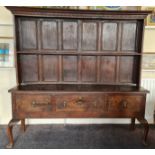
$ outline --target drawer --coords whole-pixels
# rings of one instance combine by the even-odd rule
[[[18,94],[20,95],[16,95],[16,102],[15,102],[16,104],[15,109],[18,116],[27,116],[29,117],[34,116],[39,117],[37,116],[47,115],[53,111],[55,110],[55,100],[53,97],[52,99],[50,95],[42,95],[36,94],[32,95],[26,94],[27,95]]]
[[[124,112],[141,112],[143,110],[145,102],[145,96],[139,95],[124,95],[112,94],[108,96],[108,111]]]
[[[91,94],[87,95],[80,94],[78,95],[72,95],[66,94],[68,95],[57,95],[56,98],[56,111],[59,112],[63,111],[66,112],[82,112],[86,113],[93,112],[101,112],[105,110],[106,108],[106,96],[104,95],[97,95],[99,94],[93,95],[95,94],[89,95]]]

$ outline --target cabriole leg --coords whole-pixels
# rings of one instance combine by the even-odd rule
[[[12,148],[14,143],[13,138],[12,129],[13,127],[9,125],[7,128],[7,135],[9,140],[9,144],[6,145],[6,148]]]
[[[13,127],[21,120],[19,119],[12,119],[9,123],[7,129],[7,135],[9,140],[9,144],[5,147],[8,148],[12,148],[14,144],[13,133]],[[21,130],[24,131],[25,131],[25,119],[22,119],[21,122]]]
[[[147,145],[147,140],[149,129],[149,125],[146,119],[144,118],[138,118],[138,120],[144,127],[144,131],[143,140],[143,144],[146,145]]]
[[[8,148],[12,148],[14,144],[13,136],[13,132],[12,129],[13,131],[13,126],[19,122],[21,120],[17,119],[12,119],[9,123],[7,129],[7,133],[9,141],[9,144],[5,147]]]

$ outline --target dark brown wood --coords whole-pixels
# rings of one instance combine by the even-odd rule
[[[78,32],[77,34],[78,28],[78,21],[63,21],[62,25],[62,29],[63,33],[62,36],[63,36],[62,40],[63,44],[63,49],[66,50],[77,50],[78,40]]]
[[[119,20],[94,20],[70,19],[57,19],[49,18],[45,19],[42,17],[31,17],[29,21],[27,17],[16,17],[19,29],[19,36],[17,32],[17,34],[19,42],[18,42],[20,49],[16,52],[21,55],[19,59],[25,54],[25,58],[26,57],[32,57],[33,61],[31,69],[27,69],[28,64],[19,65],[18,71],[22,73],[18,75],[20,80],[22,83],[33,82],[53,81],[63,83],[64,79],[63,75],[66,71],[66,68],[62,65],[65,65],[63,56],[66,55],[71,56],[67,58],[74,58],[70,55],[83,56],[78,60],[78,57],[74,59],[76,61],[81,61],[81,65],[73,64],[75,70],[70,70],[70,74],[75,75],[74,79],[70,78],[71,79],[64,80],[70,82],[77,81],[77,78],[84,74],[90,73],[93,71],[87,71],[83,73],[83,65],[87,65],[83,60],[85,58],[92,56],[91,59],[95,59],[88,63],[90,68],[95,71],[89,76],[90,80],[84,79],[78,80],[80,83],[84,83],[92,81],[96,81],[96,77],[93,77],[97,70],[97,82],[102,84],[111,83],[117,84],[122,83],[131,83],[139,85],[140,70],[139,67],[133,67],[136,66],[140,66],[140,62],[142,54],[141,48],[139,47],[141,44],[141,39],[138,38],[142,36],[142,32],[139,25],[144,24],[136,20],[125,21]],[[48,73],[47,70],[48,70],[47,65],[42,66],[42,58],[44,63],[46,63],[45,56],[43,55],[59,55],[59,60],[57,61],[59,65],[59,79],[47,79],[45,74],[56,75],[53,73]],[[98,76],[102,74],[102,61],[100,63],[98,58],[94,56],[121,56],[116,58],[114,64],[116,64],[116,69],[109,65],[108,75],[113,75],[113,77],[110,77],[107,82]],[[31,75],[30,79],[26,79],[23,72],[29,72]],[[54,56],[47,59],[47,63],[53,64],[55,62],[50,62],[50,58],[54,58]],[[33,37],[29,36],[28,33],[33,34]],[[32,27],[31,31],[28,30],[31,25]],[[126,65],[126,70],[122,63]],[[20,63],[23,63],[25,59],[27,63],[26,58]],[[134,56],[132,57],[126,57],[128,56]],[[139,72],[138,75],[135,73]],[[86,55],[87,57],[82,57]],[[35,65],[38,64],[38,67]]]
[[[78,74],[77,68],[78,70],[78,63],[77,56],[63,56],[63,81],[68,81],[72,82],[73,81],[77,81],[78,79],[77,72]]]
[[[119,51],[115,52],[114,50],[114,52],[110,51],[112,52],[106,51],[97,51],[99,52],[93,51],[87,51],[83,52],[79,51],[80,52],[72,51],[65,51],[65,52],[61,50],[57,50],[53,51],[49,50],[44,50],[38,51],[34,50],[31,50],[27,51],[17,51],[18,54],[29,54],[44,55],[61,55],[59,54],[64,55],[93,55],[91,56],[95,55],[93,56],[100,55],[98,56],[106,55],[110,55],[108,56],[112,55],[115,56],[119,55],[118,56],[122,55],[127,56],[140,56],[143,54],[139,53],[135,53],[126,51]]]
[[[59,60],[57,54],[56,56],[54,55],[55,56],[51,55],[43,55],[42,60],[43,58],[43,69],[42,67],[43,71],[43,80],[46,81],[56,81],[60,80],[58,79],[59,71],[58,73],[59,69],[58,71],[59,64]]]
[[[31,82],[29,81],[33,82],[31,81],[37,81],[39,80],[38,63],[38,56],[34,55],[20,55],[19,58],[20,70],[19,70],[21,74],[21,79],[20,83],[29,82],[27,81]]]
[[[21,27],[20,36],[22,41],[20,45],[20,46],[22,50],[37,49],[37,24],[36,20],[32,19],[21,19],[20,24],[22,25],[20,25]]]
[[[144,18],[151,12],[145,11],[105,11],[49,9],[18,7],[7,7],[14,14],[16,46],[16,59],[17,87],[9,90],[12,94],[12,110],[13,120],[21,120],[21,129],[25,132],[25,119],[28,118],[129,118],[133,121],[131,125],[134,129],[135,119],[137,119],[143,124],[145,129],[144,138],[144,142],[146,142],[148,131],[148,124],[144,117],[145,113],[146,95],[148,91],[140,87],[140,78],[142,54]],[[10,140],[10,146],[13,146],[12,123],[9,123],[7,132]]]
[[[122,45],[121,49],[123,50],[132,51],[136,51],[136,28],[137,24],[138,23],[134,22],[129,23],[131,22],[125,22],[124,24],[123,22],[122,33]]]
[[[82,50],[87,51],[96,51],[97,49],[97,22],[93,21],[95,22],[86,21],[88,22],[83,22],[82,25]]]
[[[97,63],[96,59],[97,60],[95,56],[82,56],[81,66],[82,70],[82,81],[89,82],[93,82],[95,81],[96,83],[97,76],[96,78],[97,73],[96,75],[97,71]]]
[[[145,98],[145,96],[141,96],[135,95],[137,96],[132,95],[128,95],[124,94],[122,97],[122,95],[114,94],[110,94],[108,97],[108,105],[109,103],[108,111],[113,111],[115,114],[115,112],[124,113],[122,114],[126,115],[126,113],[131,112],[138,113],[143,110],[143,101]]]
[[[25,16],[30,16],[41,17],[39,16],[45,17],[70,18],[75,18],[92,19],[96,18],[99,19],[125,19],[123,20],[132,19],[142,19],[146,18],[147,15],[152,13],[152,11],[110,11],[92,10],[80,10],[56,9],[35,8],[19,7],[11,7],[7,6],[8,9],[11,10],[14,15],[22,16],[27,15]]]
[[[79,89],[78,87],[79,91],[68,92],[67,90],[63,92],[62,91],[58,92],[49,93],[43,93],[37,92],[33,93],[29,92],[26,94],[22,92],[23,93],[17,93],[16,95],[15,106],[15,113],[17,118],[39,118],[37,117],[46,118],[54,117],[57,118],[62,118],[62,117],[66,118],[70,117],[71,118],[79,118],[88,117],[86,118],[94,117],[98,118],[107,117],[117,117],[121,118],[125,117],[129,118],[132,116],[138,117],[141,115],[141,111],[143,111],[143,101],[145,97],[144,94],[139,94],[139,95],[134,93],[129,95],[129,93],[110,93],[112,92],[107,93],[101,92],[102,90],[98,92],[93,92],[83,93],[88,89],[86,86],[85,90],[82,86],[83,91]],[[59,84],[58,89],[60,89],[61,88]],[[68,88],[70,91],[71,89]]]
[[[42,49],[49,49],[54,50],[55,48],[55,51],[58,47],[58,25],[57,21],[52,20],[48,19],[50,20],[43,20],[41,24],[41,30],[42,38],[41,36],[42,40],[41,40],[42,42]]]
[[[121,93],[138,94],[146,94],[150,92],[140,86],[140,88],[136,86],[128,85],[107,85],[93,84],[89,85],[91,84],[58,84],[60,83],[55,84],[51,84],[47,83],[49,84],[32,84],[20,85],[13,88],[8,91],[13,93],[13,95],[16,95],[15,92],[20,93],[34,93],[34,91],[42,94],[43,93],[52,93],[61,92],[65,93],[66,91],[69,92],[76,92],[78,91],[84,93],[82,92],[89,93],[93,92],[92,93],[96,92],[101,93]],[[14,101],[14,98],[13,99]]]
[[[137,69],[135,64],[134,63],[134,59],[137,57],[128,56],[124,57],[126,56],[121,56],[120,59],[120,63],[119,74],[119,78],[120,82],[125,83],[123,82],[134,83],[135,81],[133,79],[134,76],[136,76],[136,74],[134,74],[134,69],[135,71],[136,72],[135,68],[136,69]],[[124,66],[125,64],[125,68]]]
[[[12,119],[9,123],[7,129],[7,133],[9,140],[9,144],[5,145],[7,146],[5,147],[9,149],[12,148],[14,144],[13,133],[13,129],[14,125],[15,125],[21,120],[19,119]],[[25,124],[22,119],[22,123],[21,127],[24,129],[25,128],[24,125]]]
[[[25,119],[21,119],[21,131],[25,132],[26,128],[25,123]]]
[[[117,33],[118,35],[117,30],[117,25],[118,27],[117,23],[107,22],[108,23],[104,22],[106,23],[102,24],[102,50],[105,50],[116,51],[117,41]]]
[[[116,57],[114,56],[102,56],[101,59],[101,69],[100,73],[101,77],[100,77],[102,82],[107,82],[105,83],[112,82],[116,82]]]
[[[149,125],[147,121],[144,117],[139,117],[137,118],[140,123],[144,126],[144,130],[143,143],[144,145],[148,145],[147,140],[147,138],[149,130]]]
[[[133,118],[131,118],[131,130],[134,130],[135,128],[135,117]]]

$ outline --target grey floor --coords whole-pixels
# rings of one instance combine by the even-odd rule
[[[24,149],[60,149],[109,149],[120,149],[128,149],[126,148],[133,149],[138,149],[142,148],[147,149],[151,148],[151,149],[155,148],[155,125],[150,126],[150,131],[148,137],[148,146],[144,146],[142,143],[142,139],[143,129],[141,126],[137,126],[135,130],[133,131],[129,130],[129,125],[65,125],[67,126],[61,125],[30,125],[29,127],[28,125],[25,133],[21,133],[18,126],[17,125],[14,129],[14,135],[15,143],[14,148],[19,149],[19,148]],[[8,140],[6,134],[6,126],[0,126],[0,149],[5,148],[5,147],[8,142]]]

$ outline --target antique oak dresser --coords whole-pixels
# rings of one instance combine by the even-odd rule
[[[148,91],[140,87],[143,38],[144,26],[144,18],[151,12],[145,11],[106,11],[51,9],[36,8],[16,7],[6,7],[14,14],[15,30],[15,53],[17,80],[17,86],[9,90],[12,96],[12,120],[9,122],[7,130],[9,141],[7,148],[11,148],[14,143],[12,130],[14,125],[21,120],[21,129],[25,132],[25,119],[36,118],[131,118],[131,128],[134,129],[135,119],[144,125],[144,130],[143,143],[146,144],[147,137],[149,128],[147,120],[145,118],[145,113],[146,95]]]

